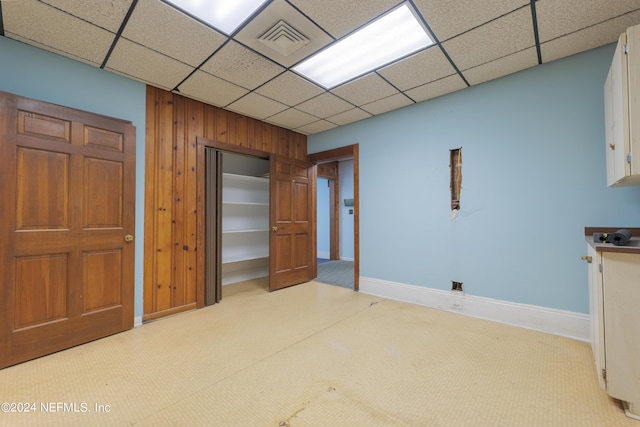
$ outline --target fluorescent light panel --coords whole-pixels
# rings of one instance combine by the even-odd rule
[[[267,0],[165,0],[169,3],[205,22],[227,35],[231,34]]]
[[[382,66],[393,62],[400,58],[427,47],[434,43],[407,3],[385,15],[370,24],[311,57],[292,69],[327,89],[330,89],[356,77],[367,73]]]

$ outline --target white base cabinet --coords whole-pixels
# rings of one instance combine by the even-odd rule
[[[588,249],[592,262],[589,266],[589,289],[592,326],[591,342],[600,384],[611,397],[621,400],[625,406],[625,411],[628,416],[640,420],[640,253],[630,253],[615,251],[596,251],[590,244]]]

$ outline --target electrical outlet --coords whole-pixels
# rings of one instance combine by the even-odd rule
[[[464,292],[463,286],[463,282],[453,281],[452,280],[451,290],[454,291],[460,292]]]

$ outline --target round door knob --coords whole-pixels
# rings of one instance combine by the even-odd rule
[[[126,242],[130,242],[134,240],[134,236],[130,234],[126,234],[128,235],[125,235],[124,239]]]

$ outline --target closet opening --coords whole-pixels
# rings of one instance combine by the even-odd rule
[[[228,293],[224,291],[228,285],[237,284],[254,279],[264,279],[255,282],[266,284],[264,289],[268,291],[269,265],[269,181],[270,163],[268,159],[207,148],[205,152],[205,168],[206,172],[205,193],[206,204],[205,215],[205,306],[219,302]]]

